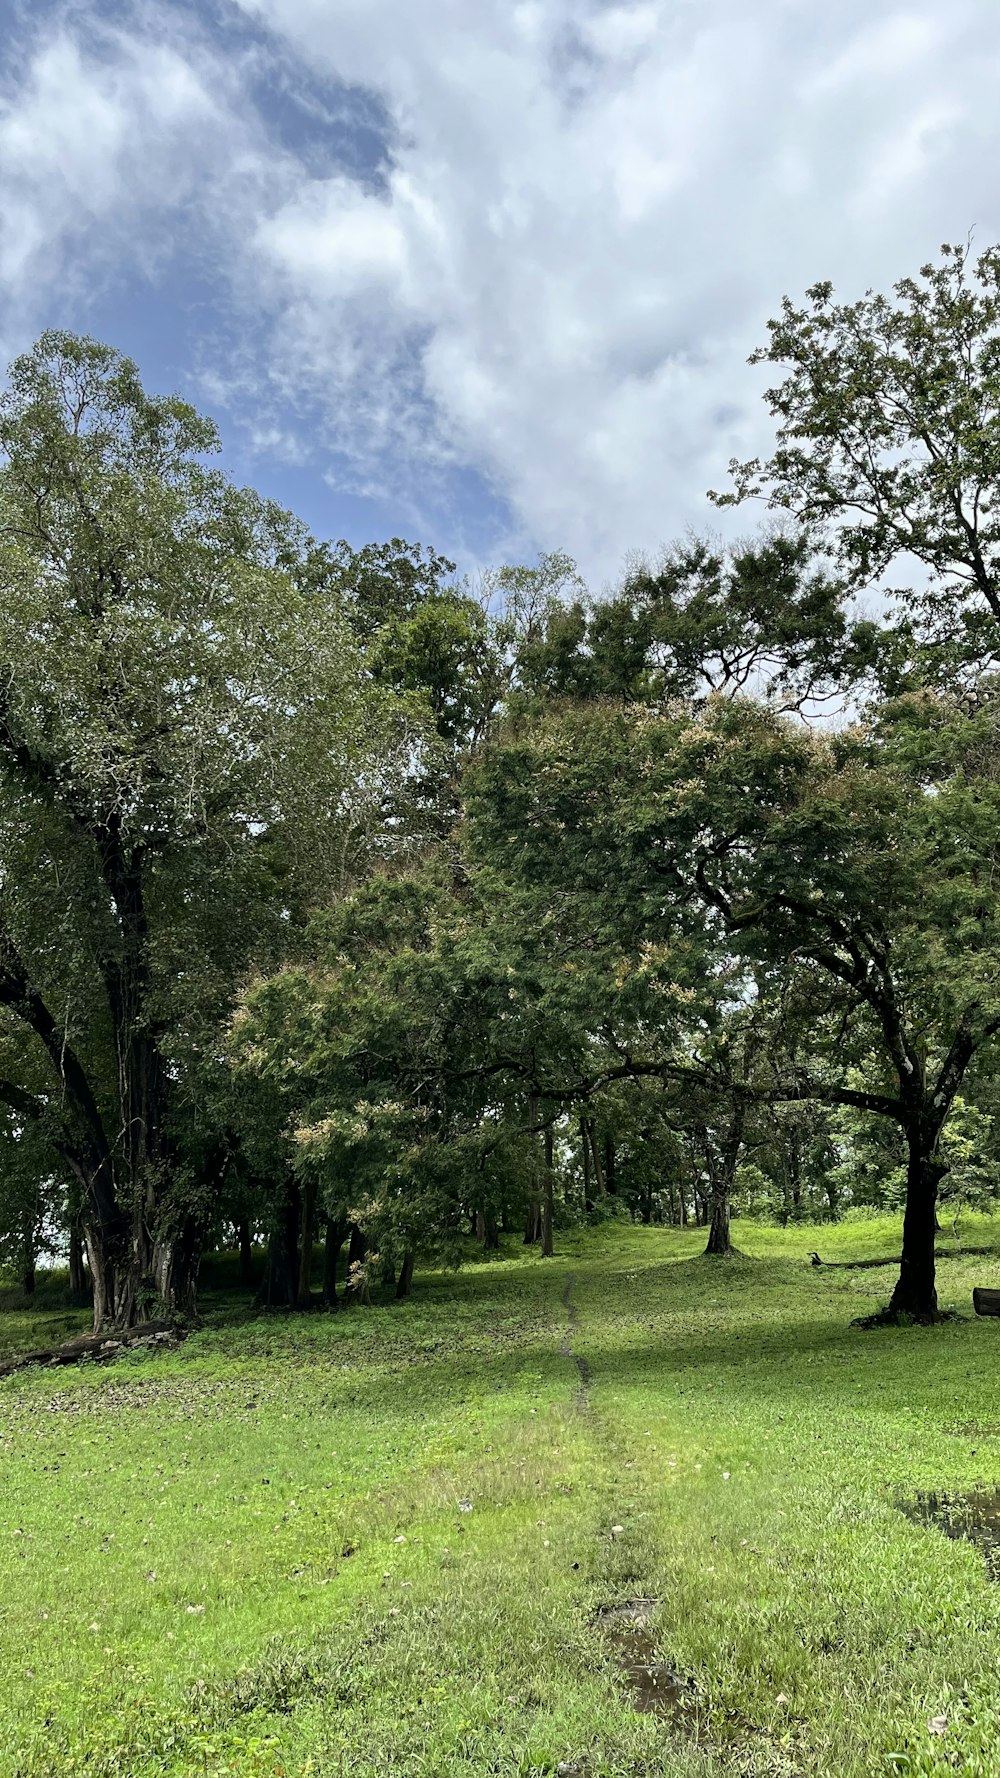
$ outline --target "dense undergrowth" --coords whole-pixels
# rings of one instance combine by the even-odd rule
[[[737,1225],[741,1259],[705,1261],[699,1234],[615,1226],[562,1236],[553,1262],[512,1245],[499,1260],[420,1279],[412,1303],[326,1316],[251,1318],[210,1279],[208,1324],[175,1353],[125,1356],[111,1367],[27,1372],[0,1383],[3,1596],[0,1772],[21,1778],[87,1773],[89,1778],[240,1778],[555,1773],[730,1778],[739,1773],[857,1778],[874,1773],[993,1775],[1000,1747],[1000,1592],[975,1548],[907,1520],[899,1505],[926,1489],[1000,1483],[999,1323],[971,1319],[972,1283],[1000,1283],[1000,1225],[969,1220],[962,1233],[970,1252],[941,1261],[940,1293],[969,1317],[940,1327],[865,1332],[849,1324],[888,1296],[892,1271],[809,1266],[804,1231]],[[594,1611],[636,1594],[657,1599],[652,1628],[662,1657],[697,1685],[696,1705],[680,1719],[637,1714]],[[819,1231],[825,1261],[888,1258],[898,1250],[898,1225],[874,1220]],[[38,1311],[0,1314],[4,1349],[66,1336],[79,1318],[44,1299]]]

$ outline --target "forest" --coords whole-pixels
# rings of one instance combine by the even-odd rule
[[[971,1321],[971,1286],[1000,1282],[991,1221],[1000,1193],[1000,250],[950,246],[887,292],[844,303],[825,282],[783,303],[754,359],[768,371],[773,454],[721,466],[704,525],[597,590],[563,553],[466,576],[424,543],[332,544],[216,468],[217,430],[181,397],[149,394],[131,360],[90,338],[50,331],[12,364],[0,405],[0,1185],[5,1513],[23,1638],[66,1609],[68,1641],[28,1662],[26,1699],[0,1729],[10,1773],[600,1773],[993,1772],[988,1673],[997,1617],[973,1550],[954,1551],[903,1521],[892,1488],[926,1501],[958,1436],[974,1477],[996,1430],[988,1324]],[[584,1641],[613,1609],[670,1605],[671,1650],[705,1733],[661,1763],[685,1709],[606,1717],[559,1640],[576,1580],[592,1588]],[[475,1569],[444,1606],[439,1567],[414,1569],[386,1621],[378,1600],[437,1512]],[[737,1505],[736,1485],[774,1436],[785,1453],[787,1504]],[[18,1369],[89,1329],[112,1343],[115,1365]],[[831,1555],[855,1511],[830,1492],[888,1463],[858,1543]],[[683,1512],[664,1480],[705,1466],[733,1496]],[[482,1621],[509,1537],[524,1552],[515,1607]],[[800,1569],[768,1582],[786,1512],[800,1515]],[[189,1655],[148,1604],[169,1564]],[[531,1618],[532,1571],[564,1538],[561,1578]],[[327,1618],[335,1597],[370,1699],[366,1711]],[[453,1687],[433,1676],[443,1645],[481,1650]],[[899,1632],[894,1678],[865,1693],[859,1676]],[[234,1600],[210,1632],[195,1579]],[[598,1567],[577,1550],[584,1508],[600,1526]],[[279,1568],[237,1574],[266,1531]],[[652,1551],[672,1525],[683,1573]],[[374,1728],[375,1697],[394,1699],[395,1727]],[[128,1578],[99,1596],[127,1543]],[[412,1641],[385,1652],[407,1609]],[[282,1501],[252,1499],[287,1471]],[[701,1415],[682,1432],[685,1387]]]
[[[994,1203],[1000,1184],[994,1046],[1000,1027],[994,877],[1000,828],[997,330],[1000,253],[951,249],[891,293],[842,306],[822,284],[783,309],[758,357],[776,368],[774,457],[733,465],[717,504],[765,511],[742,542],[687,536],[595,598],[560,554],[464,580],[433,551],[397,540],[360,549],[316,542],[292,516],[213,469],[214,428],[181,400],[147,395],[131,362],[89,340],[50,333],[12,366],[0,416],[4,596],[0,619],[3,1256],[30,1295],[38,1264],[61,1258],[100,1329],[196,1309],[201,1254],[236,1243],[248,1283],[255,1241],[268,1249],[259,1301],[273,1308],[311,1301],[313,1243],[325,1242],[322,1300],[334,1307],[341,1252],[351,1297],[388,1283],[403,1296],[423,1259],[448,1261],[470,1224],[488,1249],[515,1227],[550,1253],[555,1222],[595,1214],[708,1226],[708,1252],[730,1251],[730,1215],[826,1222],[859,1205],[902,1213],[901,1265],[888,1313],[935,1318],[934,1238],[942,1217]]]

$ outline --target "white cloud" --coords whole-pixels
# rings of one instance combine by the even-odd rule
[[[249,437],[289,459],[309,448],[356,488],[380,488],[404,511],[455,468],[475,470],[509,501],[514,523],[533,544],[569,547],[599,581],[632,549],[652,549],[689,523],[712,524],[703,489],[723,482],[727,457],[766,445],[770,426],[759,395],[765,378],[744,363],[783,294],[829,275],[845,293],[887,283],[975,224],[984,243],[998,234],[1000,32],[993,0],[910,0],[873,19],[870,1],[724,0],[406,0],[239,0],[245,12],[287,41],[306,67],[376,92],[393,124],[387,176],[365,185],[274,145],[249,84],[266,63],[266,46],[226,57],[166,3],[138,30],[101,31],[97,0],[78,0],[17,79],[0,114],[0,281],[25,298],[38,282],[155,256],[185,209],[203,217],[203,250],[233,291],[228,349],[212,331],[215,386],[238,391]]]
[[[217,107],[196,72],[169,45],[112,34],[100,41],[100,53],[87,53],[66,26],[51,31],[0,101],[0,282],[11,310],[37,306],[40,284],[58,276],[90,278],[103,257],[120,246],[136,216],[152,205],[182,201],[196,188],[205,164],[198,153],[219,122]],[[133,235],[130,256],[138,245]]]
[[[807,85],[807,92],[817,95],[840,88],[848,88],[861,81],[894,81],[914,64],[918,67],[941,47],[946,49],[949,36],[944,7],[935,16],[927,12],[899,11],[864,26],[850,37],[847,44]]]
[[[404,304],[407,273],[407,235],[400,221],[399,206],[366,197],[351,181],[339,176],[316,182],[296,195],[273,216],[262,222],[256,234],[257,247],[303,292],[341,300],[384,298],[392,305]]]
[[[911,270],[946,239],[978,222],[988,239],[1000,223],[994,190],[1000,131],[993,101],[1000,43],[992,0],[918,0],[873,24],[866,0],[821,9],[791,0],[712,0],[583,6],[564,0],[484,0],[473,12],[458,0],[243,0],[246,7],[341,75],[379,90],[400,130],[387,193],[367,196],[337,180],[300,192],[258,233],[257,246],[284,280],[292,324],[277,331],[278,350],[291,358],[307,312],[310,377],[326,375],[339,448],[349,447],[352,370],[362,381],[360,453],[378,451],[375,406],[389,419],[383,446],[391,455],[407,436],[419,474],[420,444],[477,466],[506,492],[527,533],[546,546],[567,545],[596,573],[612,572],[630,547],[650,548],[688,523],[712,523],[702,492],[723,481],[728,456],[767,441],[760,377],[744,361],[783,293],[827,275],[852,292]],[[408,367],[394,404],[388,395],[403,353]]]

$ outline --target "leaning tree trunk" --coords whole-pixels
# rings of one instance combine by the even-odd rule
[[[931,1126],[921,1119],[907,1130],[908,1160],[900,1273],[889,1306],[890,1317],[909,1316],[919,1321],[932,1321],[938,1318],[935,1267],[935,1238],[937,1193],[940,1180],[948,1171],[948,1167],[933,1157],[940,1128]]]
[[[395,1294],[396,1300],[401,1301],[407,1299],[411,1293],[415,1257],[412,1250],[407,1250],[404,1254],[395,1288]]]

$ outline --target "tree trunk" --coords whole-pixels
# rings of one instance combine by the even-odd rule
[[[108,1326],[130,1326],[136,1319],[142,1279],[152,1242],[147,1230],[155,1224],[157,1171],[147,1168],[140,1179],[133,1168],[133,1154],[145,1125],[145,1106],[133,1100],[129,1083],[137,1070],[133,1054],[135,996],[123,993],[125,968],[112,946],[106,976],[120,1072],[121,1096],[117,1112],[124,1141],[124,1191],[115,1177],[120,1145],[111,1146],[88,1074],[64,1027],[55,1019],[33,981],[9,933],[3,931],[2,1002],[36,1034],[47,1054],[59,1083],[59,1102],[65,1128],[56,1145],[79,1182],[93,1287],[95,1331]],[[127,1007],[133,1015],[128,1038],[123,1020]],[[115,891],[113,904],[120,918],[123,903]]]
[[[293,1182],[288,1185],[286,1200],[279,1213],[277,1222],[269,1237],[265,1275],[258,1291],[257,1300],[261,1306],[276,1308],[292,1308],[296,1306],[298,1278],[298,1239],[300,1219],[300,1203],[297,1183]]]
[[[617,1195],[616,1170],[616,1151],[614,1139],[610,1135],[605,1138],[604,1153],[604,1171],[606,1188],[609,1195]]]
[[[949,1169],[933,1158],[940,1126],[932,1129],[921,1119],[907,1131],[908,1157],[907,1180],[900,1273],[889,1306],[890,1316],[906,1315],[920,1321],[934,1321],[938,1315],[935,1269],[935,1232],[938,1183]]]
[[[553,1239],[554,1197],[554,1161],[552,1132],[550,1128],[545,1131],[544,1149],[545,1169],[541,1233],[542,1245],[542,1257],[552,1257],[554,1252]]]
[[[401,1301],[409,1297],[411,1293],[415,1257],[412,1250],[407,1250],[403,1258],[395,1290],[396,1300]]]
[[[79,1215],[74,1214],[70,1220],[69,1233],[69,1288],[72,1301],[76,1304],[83,1304],[87,1299],[87,1282],[84,1264],[83,1239]]]
[[[801,1181],[801,1167],[798,1132],[793,1128],[789,1133],[788,1169],[791,1198],[791,1211],[793,1218],[797,1219],[800,1213],[802,1196]]]
[[[301,1239],[298,1270],[297,1299],[300,1306],[308,1306],[311,1296],[311,1285],[315,1216],[316,1189],[313,1183],[307,1182],[301,1192]]]
[[[135,1041],[130,1047],[122,1102],[132,1108],[125,1174],[120,1190],[132,1204],[130,1217],[113,1200],[109,1208],[106,1191],[93,1192],[93,1180],[84,1181],[87,1191],[84,1234],[92,1282],[95,1331],[127,1329],[157,1314],[194,1313],[204,1227],[202,1221],[184,1217],[178,1227],[172,1224],[168,1187],[174,1157],[160,1127],[166,1096],[165,1072],[152,1040]]]
[[[730,1201],[728,1183],[720,1182],[719,1186],[712,1192],[710,1233],[705,1250],[706,1255],[727,1256],[732,1252],[730,1236]]]
[[[34,1259],[25,1259],[22,1274],[22,1289],[25,1296],[30,1297],[34,1296],[36,1285],[36,1270]]]
[[[500,1245],[499,1231],[496,1216],[487,1212],[484,1219],[484,1235],[483,1246],[485,1252],[499,1251]]]
[[[346,1234],[346,1224],[339,1219],[327,1218],[325,1226],[324,1247],[323,1296],[324,1306],[335,1311],[339,1306],[336,1285],[336,1275],[339,1256]]]
[[[524,1245],[530,1245],[540,1241],[542,1230],[541,1207],[541,1188],[538,1168],[536,1136],[533,1132],[529,1138],[530,1174],[531,1186],[527,1212],[524,1240]],[[538,1095],[531,1094],[528,1103],[528,1119],[531,1127],[538,1123]]]
[[[584,1203],[585,1212],[588,1213],[594,1208],[591,1193],[591,1155],[587,1122],[586,1118],[581,1118],[580,1123],[581,1150],[582,1154]]]
[[[88,1222],[84,1226],[84,1236],[93,1292],[93,1327],[95,1332],[102,1331],[114,1318],[116,1299],[116,1279],[115,1254],[109,1247],[105,1230],[96,1222]]]
[[[593,1120],[585,1120],[585,1128],[591,1151],[594,1179],[598,1196],[604,1196],[606,1192],[606,1184]]]
[[[242,1216],[237,1223],[237,1232],[239,1255],[239,1283],[247,1289],[252,1283],[253,1257],[251,1227],[248,1218]]]
[[[710,1138],[706,1142],[711,1188],[710,1200],[711,1216],[709,1237],[705,1250],[706,1255],[727,1256],[732,1253],[730,1234],[731,1197],[742,1147],[746,1108],[741,1100],[737,1099],[722,1145],[721,1153],[714,1156]]]
[[[483,1209],[478,1209],[475,1215],[475,1235],[485,1246],[486,1232],[486,1218]]]
[[[154,1243],[149,1273],[153,1284],[153,1304],[139,1303],[139,1309],[147,1312],[152,1305],[171,1313],[195,1315],[197,1306],[197,1284],[203,1238],[201,1222],[187,1217],[175,1235]]]
[[[93,1206],[88,1204],[84,1213],[83,1232],[92,1283],[95,1332],[127,1329],[158,1314],[167,1317],[174,1313],[194,1314],[204,1229],[203,1220],[185,1217],[177,1228],[155,1228],[143,1212],[138,1209],[130,1227],[124,1220],[105,1222],[93,1216]]]
[[[151,1309],[158,1305],[168,1314],[176,1307],[188,1308],[197,1272],[197,1251],[185,1255],[183,1239],[166,1238],[154,1239],[144,1217],[138,1212],[131,1228],[123,1223],[109,1231],[106,1225],[88,1220],[84,1229],[86,1248],[93,1288],[94,1332],[127,1329],[150,1318]]]

